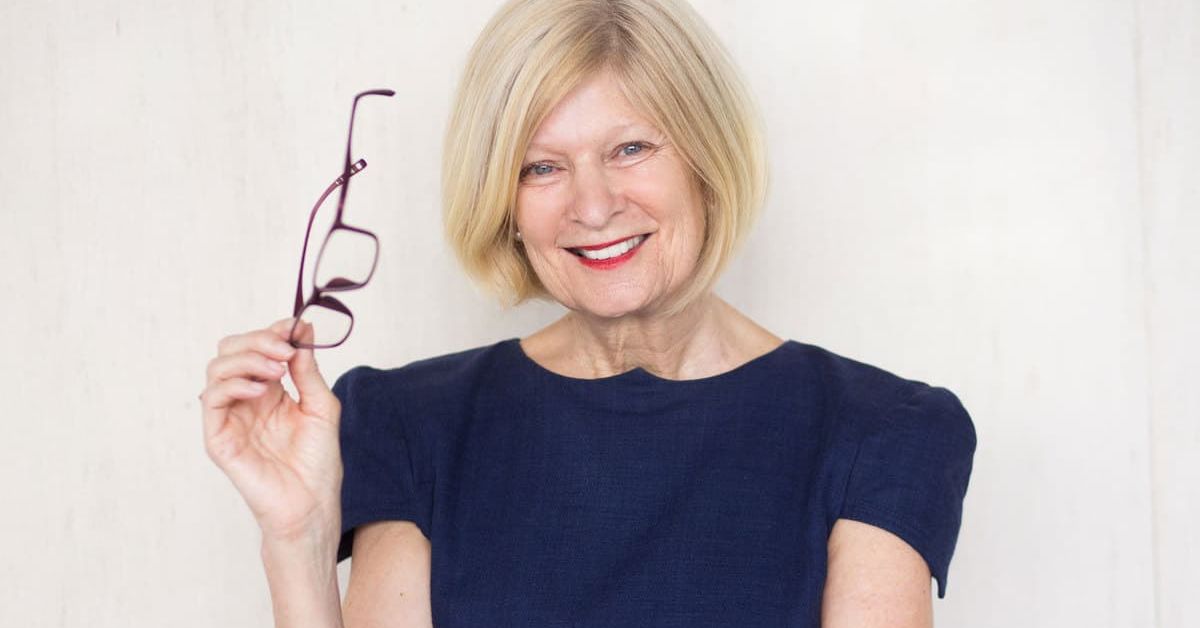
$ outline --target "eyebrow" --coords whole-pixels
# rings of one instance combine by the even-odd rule
[[[643,130],[649,133],[660,133],[655,127],[643,123],[631,122],[619,126],[613,127],[607,131],[607,135],[618,135],[623,134],[632,129]],[[545,144],[537,142],[532,142],[528,145],[530,150],[536,149],[554,152],[554,148]]]

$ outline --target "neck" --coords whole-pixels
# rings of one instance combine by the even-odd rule
[[[530,357],[552,371],[565,375],[589,379],[610,376],[640,367],[662,378],[682,380],[707,377],[728,371],[778,346],[781,340],[760,327],[714,294],[706,293],[674,315],[629,315],[610,320],[573,311],[522,342],[523,348]]]

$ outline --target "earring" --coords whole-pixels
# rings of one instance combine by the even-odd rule
[[[521,232],[520,231],[516,231],[515,233],[515,237],[516,241],[521,242],[523,241]]]

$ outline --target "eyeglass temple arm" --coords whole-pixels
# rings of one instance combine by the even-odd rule
[[[394,96],[395,92],[389,89],[376,89],[359,92],[354,98],[350,118],[344,164],[344,170],[349,171],[351,167],[351,149],[356,111],[359,100],[366,96],[377,95],[385,96],[389,97]],[[348,188],[344,187],[340,190],[337,208],[337,214],[339,220],[341,217]]]

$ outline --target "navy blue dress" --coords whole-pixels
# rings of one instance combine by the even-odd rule
[[[516,338],[383,371],[361,365],[342,375],[332,389],[342,403],[343,533],[337,559],[350,556],[355,527],[381,520],[412,520],[431,542],[431,601],[436,628],[573,627],[819,627],[830,530],[839,517],[886,528],[909,543],[926,560],[943,598],[977,442],[972,421],[955,394],[794,340],[727,373],[696,380],[665,380],[640,368],[601,379],[575,379],[551,372],[527,357]]]

